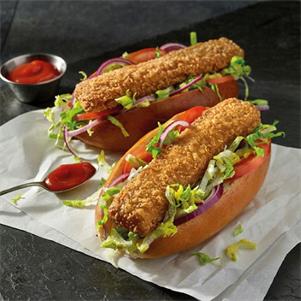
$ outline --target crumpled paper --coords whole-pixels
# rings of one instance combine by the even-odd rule
[[[116,258],[111,250],[100,249],[98,240],[95,236],[94,213],[93,207],[82,209],[69,208],[63,205],[63,200],[84,198],[96,191],[100,179],[106,172],[103,168],[85,185],[72,191],[56,195],[36,187],[21,191],[23,198],[15,207],[8,201],[21,192],[16,192],[0,197],[0,223],[21,229],[62,244],[89,255],[111,263],[145,280],[170,289],[188,294],[202,300],[223,299],[228,298],[232,300],[258,300],[263,299],[284,257],[301,239],[301,219],[299,215],[301,190],[300,184],[301,150],[281,146],[273,145],[270,170],[263,186],[254,200],[242,214],[212,239],[194,250],[161,259],[151,260],[133,260],[126,257]],[[64,163],[70,163],[74,160],[69,154],[53,146],[53,142],[47,138],[48,124],[40,111],[35,111],[20,116],[0,127],[0,149],[2,157],[0,165],[0,190],[28,181],[35,181],[43,179],[49,171]],[[242,250],[239,254],[239,260],[235,262],[230,261],[222,254],[225,247],[241,238],[246,238],[257,243],[256,251]],[[191,253],[197,250],[207,253],[215,257],[220,255],[221,259],[217,264],[209,264],[205,266],[199,266],[197,260]],[[75,142],[83,157],[96,158],[97,153],[94,149],[86,148],[79,142]],[[237,224],[242,224],[245,231],[235,239],[231,233]],[[110,161],[116,160],[116,155],[108,155]]]

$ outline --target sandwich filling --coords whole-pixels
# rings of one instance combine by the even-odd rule
[[[101,123],[109,122],[118,127],[125,137],[131,135],[118,119],[118,114],[136,108],[149,106],[152,102],[163,101],[171,96],[185,93],[192,90],[198,90],[202,93],[206,87],[212,89],[220,100],[224,98],[220,90],[220,86],[232,85],[233,81],[240,80],[245,84],[245,100],[249,93],[246,78],[253,79],[249,77],[251,70],[250,66],[246,64],[242,56],[243,52],[238,46],[228,39],[222,38],[218,40],[213,40],[190,47],[176,51],[177,55],[167,53],[164,57],[156,56],[156,58],[137,65],[124,64],[125,58],[116,58],[119,64],[112,62],[104,67],[96,78],[94,73],[89,78],[85,75],[73,94],[65,94],[57,96],[54,103],[55,107],[46,109],[44,115],[51,124],[48,131],[49,137],[56,140],[55,144],[60,147],[70,149],[69,143],[72,138],[86,132],[92,137],[94,128]],[[123,93],[111,99],[99,99],[100,95],[96,96],[98,89],[103,89],[104,83],[98,84],[99,80],[106,77],[108,73],[114,75],[116,70],[121,79],[118,84],[115,77],[105,80],[108,86],[106,90],[109,94],[120,88]],[[150,68],[155,70],[159,68],[156,64],[160,65],[167,73],[165,78],[158,81],[158,75],[149,74],[150,78],[143,78]],[[142,88],[149,87],[150,94],[140,97]],[[204,62],[208,61],[207,65],[197,58],[198,54],[204,56]],[[125,79],[131,83],[128,89],[124,89]],[[89,103],[88,98],[96,107],[87,107]],[[132,74],[141,72],[140,79]],[[211,70],[201,73],[196,70],[207,70]],[[168,52],[172,52],[179,49],[173,49]],[[189,58],[189,64],[185,61]],[[156,83],[152,83],[154,77]],[[151,66],[145,65],[150,62]],[[161,86],[164,81],[166,85]],[[111,84],[115,86],[110,88]]]

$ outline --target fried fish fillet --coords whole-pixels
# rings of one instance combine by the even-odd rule
[[[193,185],[199,180],[205,171],[209,162],[213,156],[220,152],[238,136],[246,136],[256,128],[260,122],[260,114],[254,106],[246,102],[231,98],[220,103],[214,107],[209,109],[188,128],[184,131],[181,134],[173,144],[165,148],[160,155],[156,159],[152,160],[148,167],[125,185],[113,201],[109,209],[110,216],[116,224],[121,226],[142,236],[146,235],[156,228],[163,219],[168,207],[168,202],[165,196],[165,191],[167,186],[172,184]]]
[[[159,58],[135,65],[130,65],[98,76],[94,78],[83,81],[77,85],[74,94],[77,100],[79,100],[85,111],[100,111],[117,106],[115,99],[126,94],[128,90],[139,98],[153,93],[158,90],[182,82],[190,75],[197,75],[204,73],[217,71],[226,67],[233,56],[244,56],[243,50],[232,41],[226,38],[219,38],[221,39],[211,40],[189,47],[169,53]]]

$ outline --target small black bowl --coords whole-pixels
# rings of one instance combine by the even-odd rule
[[[44,53],[34,53],[32,54],[27,54],[19,56],[9,60],[3,64],[0,68],[0,77],[3,81],[7,83],[10,88],[14,93],[19,100],[24,103],[44,102],[48,101],[54,97],[57,93],[61,78],[62,78],[66,71],[67,65],[64,59],[58,56],[50,54]],[[29,84],[17,83],[12,81],[8,79],[8,73],[16,67],[20,65],[31,61],[36,59],[40,59],[45,60],[52,64],[60,73],[57,77],[46,81],[34,84]]]

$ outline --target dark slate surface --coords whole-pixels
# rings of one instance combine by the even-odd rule
[[[77,61],[80,57],[84,58],[101,55],[104,51],[108,51],[132,44],[142,39],[147,39],[174,30],[235,9],[246,5],[252,1],[242,3],[228,2],[214,2],[198,3],[194,1],[171,1],[69,1],[18,1],[16,13],[10,28],[10,33],[7,38],[2,53],[3,59],[20,54],[36,51],[47,51],[63,56],[70,62]],[[3,1],[3,15],[7,18],[13,3]]]
[[[2,60],[21,53],[40,50],[63,54],[69,64],[68,73],[63,82],[62,91],[70,89],[78,79],[77,70],[92,71],[102,59],[119,54],[125,50],[130,50],[171,41],[187,42],[188,33],[192,30],[197,30],[202,40],[223,35],[232,38],[246,50],[247,59],[253,68],[253,75],[256,79],[256,84],[251,86],[252,97],[269,98],[272,109],[262,117],[265,121],[280,120],[281,126],[287,133],[287,138],[276,143],[300,148],[300,3],[294,2],[260,3],[220,17],[201,22],[205,19],[248,4],[244,2],[164,2],[95,2],[89,1],[87,5],[76,1],[31,2],[1,1],[1,41],[3,45],[1,56]],[[172,292],[141,280],[100,261],[94,259],[57,244],[6,226],[0,226],[0,293],[5,300],[76,300],[83,299],[124,300],[181,300],[192,299],[185,295]],[[266,297],[267,300],[296,300],[301,298],[300,285],[300,244],[290,252],[281,266]],[[26,105],[18,103],[6,88],[2,86],[0,96],[1,106],[0,125],[21,113],[39,108],[35,105]]]

